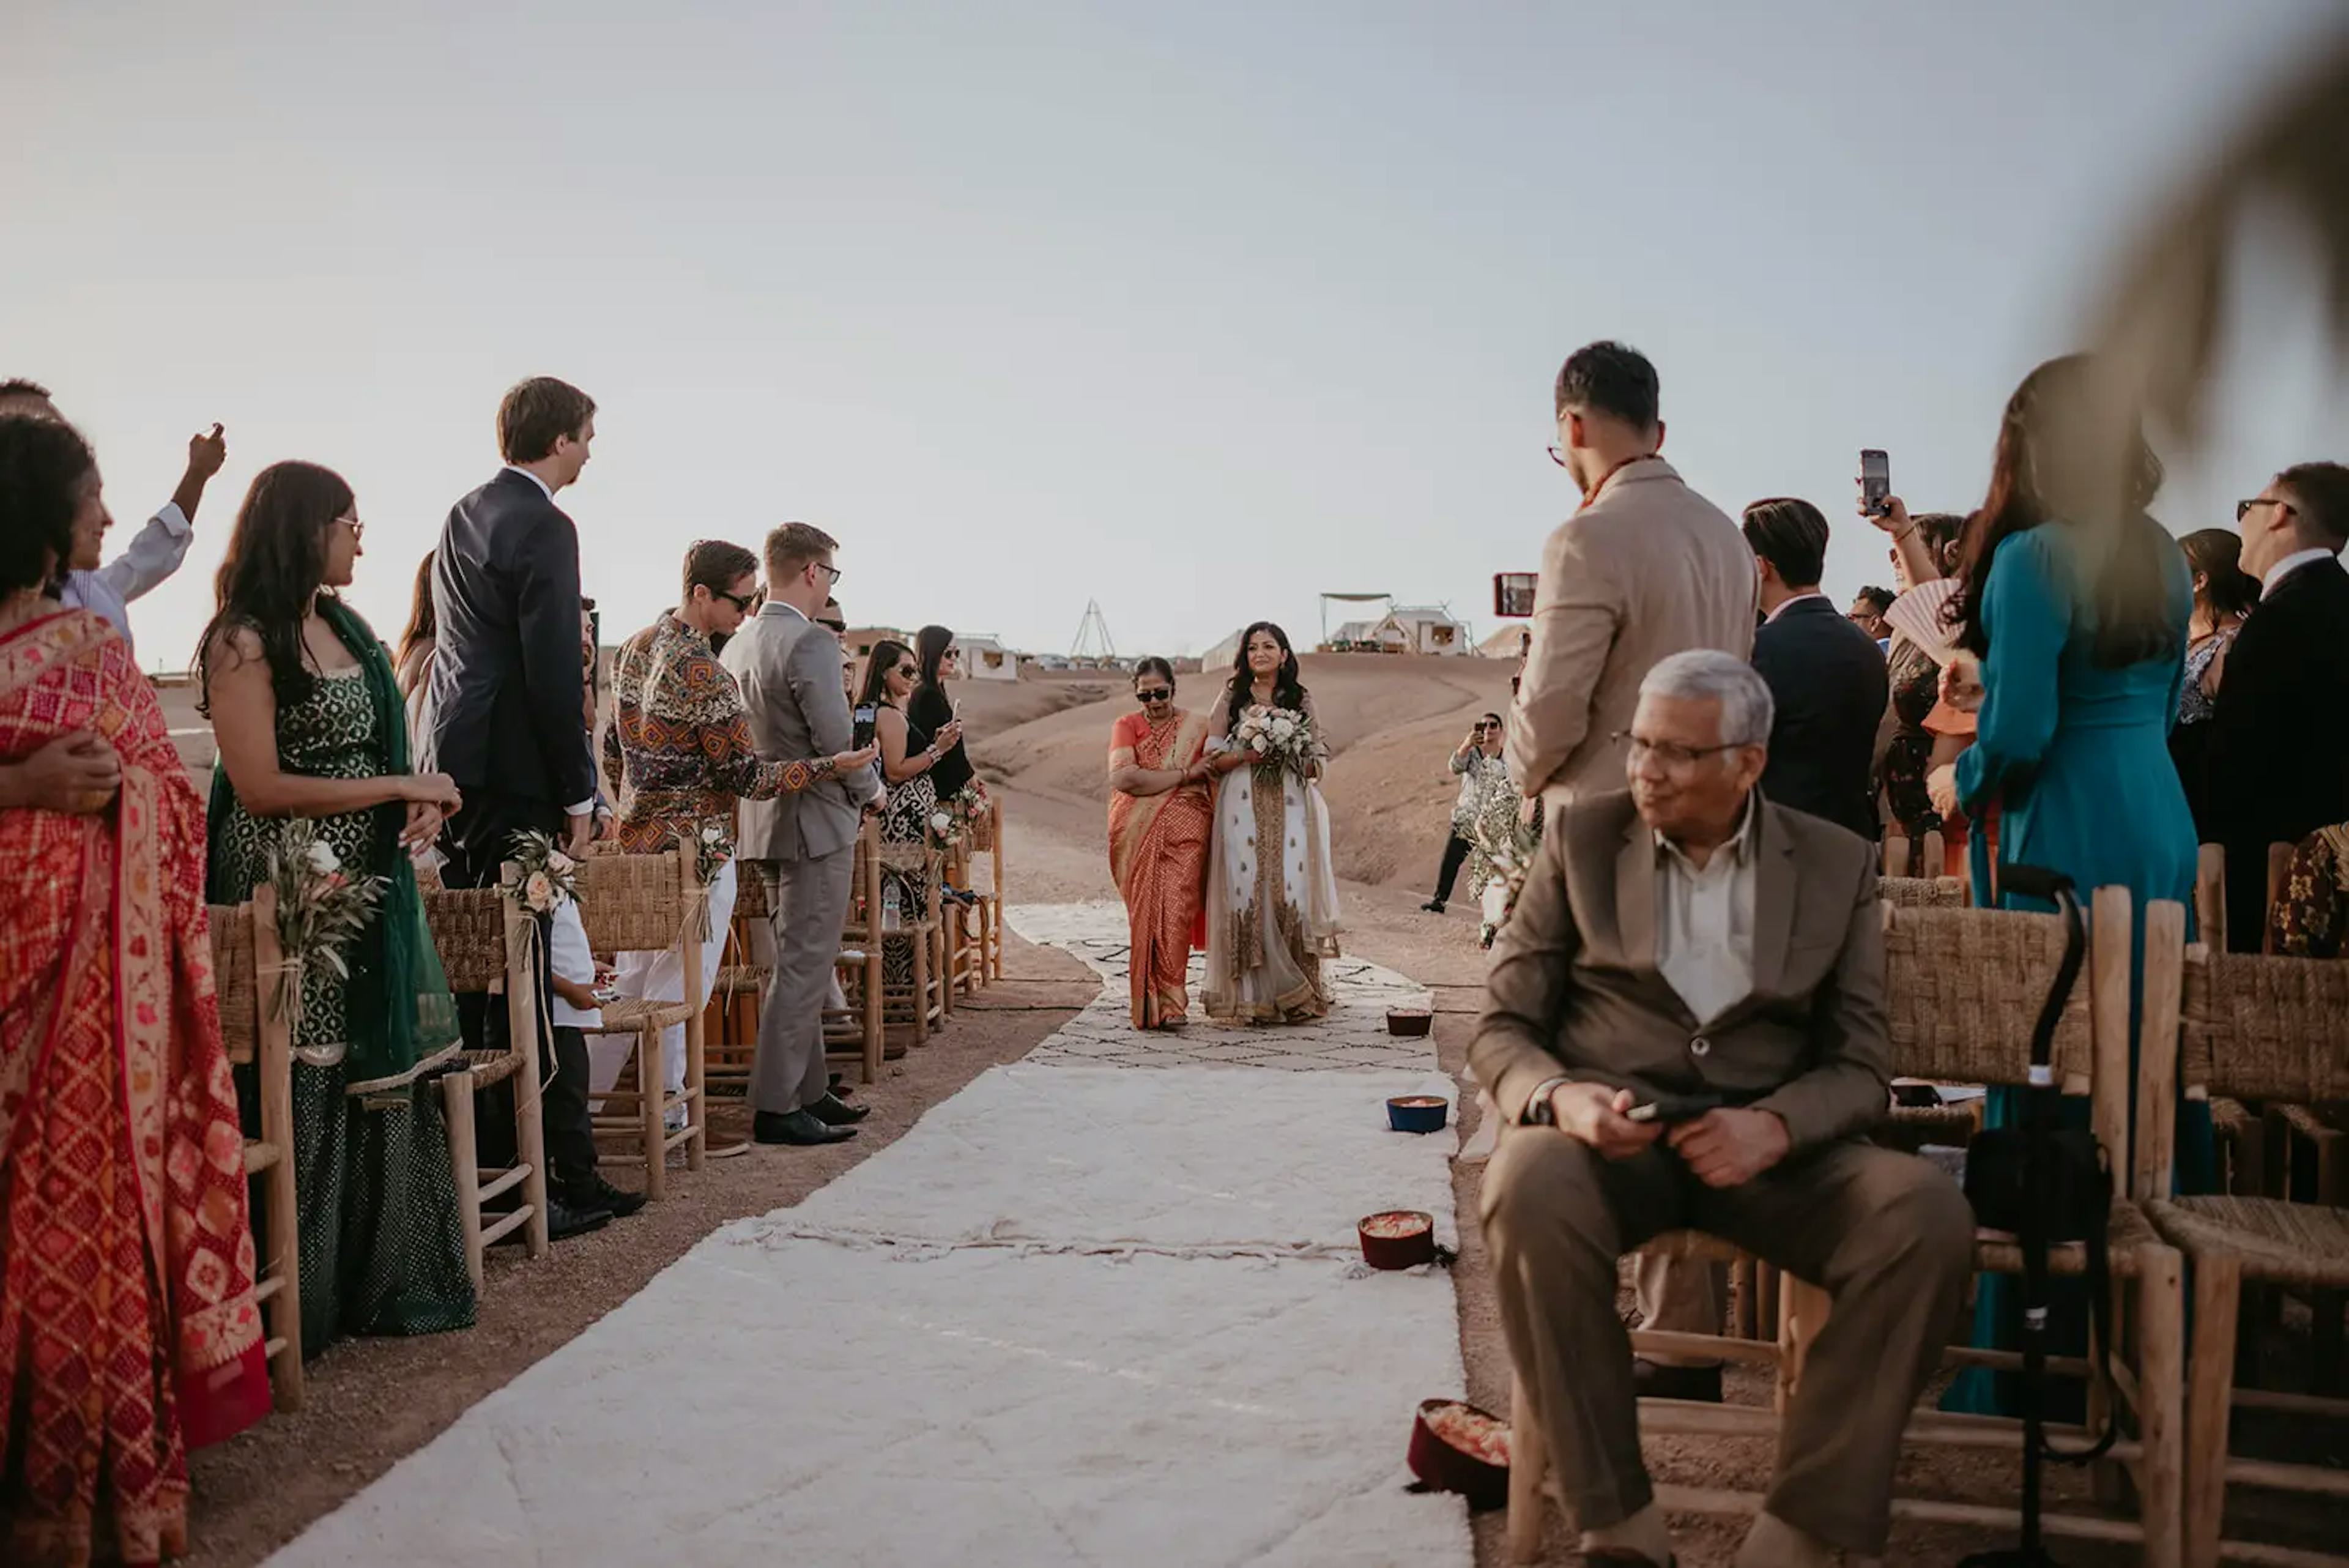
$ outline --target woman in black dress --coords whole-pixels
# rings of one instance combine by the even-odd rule
[[[939,803],[951,802],[973,782],[975,772],[968,757],[954,705],[943,684],[958,673],[959,656],[951,629],[933,624],[923,628],[916,636],[916,682],[905,709],[909,723],[927,736],[939,736],[953,725],[956,737],[951,746],[944,749],[929,775]]]
[[[941,797],[935,777],[947,753],[960,744],[960,724],[949,714],[947,723],[935,733],[916,722],[909,712],[919,672],[914,650],[891,639],[874,645],[859,700],[859,711],[870,708],[888,794],[880,833],[885,847],[896,846],[907,852],[892,856],[884,879],[895,887],[903,919],[917,920],[927,905],[928,878],[916,852],[926,846]],[[909,942],[887,940],[884,946],[885,977],[893,987],[912,984],[914,955]]]

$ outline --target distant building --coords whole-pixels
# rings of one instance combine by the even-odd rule
[[[1484,658],[1514,661],[1522,657],[1526,640],[1530,635],[1529,628],[1524,622],[1510,622],[1493,632],[1477,646],[1477,653]]]
[[[986,634],[957,634],[955,643],[961,654],[961,670],[966,679],[1010,681],[1019,680],[1019,656],[1005,648],[999,639]]]
[[[894,640],[911,647],[914,641],[913,634],[890,627],[850,628],[843,636],[847,648],[860,660],[869,659],[875,645],[882,641]]]

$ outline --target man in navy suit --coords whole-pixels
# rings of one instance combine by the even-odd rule
[[[576,481],[590,457],[595,404],[581,390],[552,378],[534,378],[512,388],[501,403],[496,428],[505,467],[451,508],[438,545],[431,583],[437,621],[429,742],[433,765],[459,782],[465,805],[445,830],[443,881],[450,888],[493,887],[518,830],[547,832],[574,855],[584,855],[593,836],[596,784],[585,712],[579,553],[576,527],[554,497]],[[559,1236],[588,1230],[642,1207],[643,1196],[614,1189],[598,1175],[589,1116],[587,1052],[576,1031],[540,1040],[551,1231]],[[505,1042],[505,1010],[474,995],[458,999],[469,1048],[495,1048]],[[484,1130],[510,1126],[506,1118],[487,1117]]]
[[[1767,766],[1760,785],[1765,798],[1874,840],[1878,830],[1869,784],[1874,742],[1889,697],[1887,661],[1876,641],[1820,591],[1829,526],[1816,507],[1797,498],[1758,501],[1745,509],[1741,527],[1755,556],[1764,623],[1756,631],[1751,660],[1770,689],[1776,708]]]
[[[2212,826],[2227,855],[2228,946],[2234,951],[2259,952],[2268,926],[2267,854],[2271,843],[2295,844],[2317,829],[2349,821],[2349,736],[2338,721],[2349,704],[2349,579],[2339,556],[2349,537],[2349,466],[2313,462],[2283,470],[2256,498],[2239,504],[2242,570],[2261,582],[2261,597],[2229,650],[2211,722],[2208,766]]]

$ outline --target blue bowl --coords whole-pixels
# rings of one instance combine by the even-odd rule
[[[1448,1121],[1449,1102],[1440,1096],[1413,1096],[1390,1098],[1386,1103],[1391,1129],[1401,1132],[1428,1134],[1444,1130]]]

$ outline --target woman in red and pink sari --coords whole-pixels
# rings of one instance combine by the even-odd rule
[[[1188,1012],[1187,968],[1190,952],[1205,943],[1204,898],[1213,815],[1209,794],[1210,772],[1202,760],[1211,720],[1174,706],[1176,682],[1165,659],[1150,657],[1136,666],[1135,685],[1142,710],[1121,718],[1113,731],[1108,762],[1110,854],[1112,874],[1128,908],[1131,937],[1130,967],[1133,1023],[1140,1029],[1181,1028]]]
[[[0,1421],[0,1562],[26,1568],[78,1568],[92,1557],[99,1494],[107,1499],[113,1557],[152,1564],[187,1549],[187,1449],[232,1436],[270,1408],[237,1106],[220,1032],[203,903],[204,815],[129,647],[102,618],[49,598],[47,586],[61,568],[96,566],[107,518],[95,461],[78,433],[56,421],[0,417],[0,1407],[17,1417]]]

